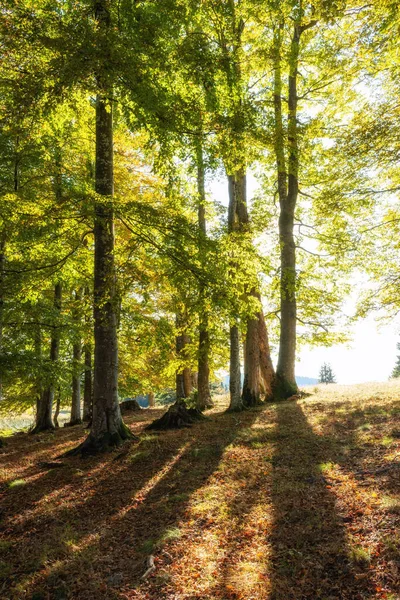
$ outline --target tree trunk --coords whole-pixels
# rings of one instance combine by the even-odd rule
[[[83,296],[81,289],[80,291],[75,293],[74,298],[73,318],[75,330],[74,333],[72,367],[72,397],[70,421],[64,425],[66,426],[73,426],[82,423],[81,412],[81,364],[82,352],[81,329],[81,308]]]
[[[35,325],[34,342],[35,359],[37,375],[36,373],[35,390],[36,402],[35,423],[37,419],[40,409],[41,399],[43,391],[42,378],[42,340],[41,329],[40,325]]]
[[[290,66],[289,75],[288,120],[288,146],[287,173],[285,163],[284,140],[282,113],[282,87],[280,62],[281,36],[282,25],[275,33],[275,63],[274,68],[275,86],[274,95],[275,117],[275,148],[278,176],[278,189],[280,205],[279,228],[281,255],[280,303],[281,315],[280,341],[276,381],[274,393],[276,397],[286,398],[296,393],[298,389],[295,377],[296,333],[296,263],[294,232],[294,216],[298,193],[298,183],[299,155],[297,128],[297,76],[300,36],[303,29],[296,22],[291,44],[289,62]]]
[[[85,371],[84,372],[84,388],[83,411],[83,421],[87,422],[92,419],[93,394],[92,379],[92,354],[91,349],[89,344],[86,344],[84,350]]]
[[[210,342],[208,328],[208,315],[205,300],[205,286],[203,282],[199,283],[199,336],[198,359],[197,396],[196,406],[198,410],[202,411],[213,406],[211,398],[209,379],[209,362]],[[207,236],[206,224],[205,207],[206,194],[205,193],[205,171],[202,145],[200,140],[197,146],[197,180],[198,202],[199,251],[199,256],[202,266],[206,266],[207,258],[206,250],[201,249],[205,244]]]
[[[271,357],[268,336],[267,329],[263,312],[261,310],[258,315],[258,329],[259,335],[258,339],[260,355],[260,375],[263,395],[266,400],[272,399],[275,379],[275,373]]]
[[[112,87],[108,81],[103,81],[99,73],[97,75],[98,92],[96,104],[96,149],[95,190],[98,196],[103,197],[102,201],[96,201],[95,206],[94,232],[95,250],[94,273],[94,391],[92,424],[89,436],[73,453],[95,453],[120,445],[124,440],[134,437],[122,420],[118,398],[118,355],[117,322],[118,301],[116,287],[116,277],[114,259],[114,212],[112,200],[114,190],[113,175],[113,146]],[[100,39],[105,45],[105,52],[109,51],[108,33],[111,27],[110,4],[109,0],[96,0],[95,5],[95,15],[101,35]],[[103,64],[105,77],[107,75],[107,64]]]
[[[53,419],[54,419],[54,424],[56,429],[60,428],[59,427],[58,417],[59,417],[61,401],[61,390],[59,385],[57,391],[56,406]]]
[[[117,332],[117,301],[114,259],[114,215],[112,202],[113,190],[113,142],[112,109],[111,103],[107,101],[104,95],[98,94],[96,108],[96,193],[105,197],[103,202],[96,202],[94,231],[95,245],[94,302],[94,385],[93,412],[91,430],[87,439],[75,452],[96,453],[118,445],[132,436],[122,419],[118,399],[118,355]]]
[[[187,320],[186,316],[184,312],[178,311],[176,315],[176,326],[179,334],[176,337],[176,356],[184,361],[188,360],[184,350],[191,340],[189,335],[185,331]],[[177,371],[176,376],[176,399],[186,398],[190,396],[192,390],[191,369],[186,366]]]
[[[240,357],[240,344],[239,329],[238,325],[239,317],[234,315],[235,324],[230,326],[230,378],[229,382],[230,398],[229,411],[239,411],[244,409],[241,396],[241,380]],[[238,209],[238,195],[236,192],[236,181],[234,176],[228,176],[229,203],[228,210],[228,232],[233,233],[239,230]],[[232,264],[231,267],[234,270],[238,268],[238,264]]]
[[[1,232],[0,237],[0,358],[1,360],[3,349],[3,332],[4,310],[4,295],[5,285],[4,280],[5,272],[5,255],[6,239],[5,232]],[[0,403],[3,398],[3,383],[1,373],[2,369],[0,367]]]
[[[177,399],[189,397],[192,390],[191,371],[189,367],[185,367],[176,373],[176,395]],[[178,356],[184,357],[184,351],[187,344],[190,343],[190,337],[186,334],[182,333],[182,334],[176,336],[176,351]],[[181,318],[177,316],[177,322],[181,323]]]
[[[247,318],[247,324],[245,350],[245,358],[244,362],[245,366],[242,396],[243,404],[247,407],[255,406],[260,402],[261,392],[260,350],[259,343],[259,320],[257,316],[254,318]]]
[[[72,379],[72,396],[71,413],[69,425],[74,425],[82,423],[81,414],[81,378],[80,365],[82,353],[81,341],[76,341],[73,346],[73,365],[74,371]]]
[[[240,357],[239,327],[236,325],[230,327],[230,378],[229,382],[230,398],[230,404],[228,410],[231,411],[240,411],[244,409],[241,393],[241,380]]]
[[[48,430],[54,430],[54,425],[52,419],[52,409],[54,398],[54,392],[57,378],[56,373],[57,361],[58,363],[60,337],[57,317],[55,317],[52,329],[50,352],[50,366],[51,370],[50,379],[47,386],[41,395],[36,416],[36,423],[31,433],[37,433]],[[59,317],[61,310],[61,298],[62,292],[61,283],[56,283],[54,291],[54,309]]]
[[[245,356],[245,368],[242,395],[242,403],[244,407],[250,407],[259,404],[262,396],[270,397],[274,373],[271,359],[268,339],[264,316],[262,311],[260,294],[254,288],[247,293],[249,298],[256,298],[260,305],[260,310],[253,316],[247,318],[246,325]],[[239,170],[235,175],[229,176],[229,195],[230,199],[229,212],[230,230],[248,232],[250,228],[246,194],[246,176],[244,170]]]
[[[149,407],[152,408],[155,406],[155,396],[154,392],[149,392],[148,397],[148,399]]]

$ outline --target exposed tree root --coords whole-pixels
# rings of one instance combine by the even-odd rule
[[[208,419],[197,408],[187,408],[184,399],[178,399],[168,410],[163,416],[149,424],[146,428],[148,430],[158,430],[177,429],[191,426],[195,422]]]
[[[273,396],[270,400],[275,401],[285,400],[289,398],[298,394],[299,390],[297,384],[293,383],[282,377],[277,374],[276,375],[273,385]]]
[[[64,423],[64,427],[70,427],[82,424],[82,420],[80,419],[74,419],[76,420]]]
[[[55,427],[54,425],[39,425],[41,424],[34,426],[34,428],[30,430],[29,434],[36,434],[44,432],[54,432],[56,428]]]
[[[130,440],[135,441],[139,439],[138,437],[134,435],[126,425],[122,422],[118,431],[111,433],[106,431],[99,437],[96,439],[91,431],[88,436],[81,444],[61,455],[60,457],[77,456],[88,456],[106,452],[112,450],[121,446],[125,441]]]

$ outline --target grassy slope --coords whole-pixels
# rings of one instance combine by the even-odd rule
[[[0,554],[1,599],[64,600],[68,599],[127,600],[240,599],[253,600],[400,598],[400,384],[392,383],[363,386],[323,386],[308,399],[268,406],[238,415],[222,414],[222,405],[210,413],[210,420],[183,431],[141,435],[141,443],[125,446],[122,451],[84,460],[77,458],[64,459],[64,467],[50,469],[38,463],[49,461],[81,440],[85,432],[80,427],[32,437],[24,433],[11,437],[2,451],[2,498]],[[161,411],[154,409],[126,419],[136,434]],[[156,570],[145,580],[141,580],[149,555],[154,555]]]

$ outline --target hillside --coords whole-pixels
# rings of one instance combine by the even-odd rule
[[[400,598],[400,385],[396,382],[355,386],[322,385],[315,394],[299,401],[268,405],[240,414],[224,414],[227,398],[219,397],[219,405],[209,413],[209,420],[190,429],[150,434],[143,432],[144,426],[163,411],[155,408],[127,418],[128,424],[141,439],[103,457],[56,459],[61,453],[75,445],[86,434],[81,427],[63,429],[54,434],[18,434],[8,438],[2,453],[2,480],[1,597],[5,599],[56,600],[128,600],[239,599],[254,600]],[[154,557],[154,570],[143,579],[148,567]]]

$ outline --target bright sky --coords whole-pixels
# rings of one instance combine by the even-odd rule
[[[375,321],[374,317],[370,316],[366,319],[360,321],[353,326],[353,332],[352,341],[345,345],[336,345],[329,348],[321,347],[312,349],[304,347],[299,351],[296,372],[298,376],[318,378],[320,367],[325,362],[331,365],[337,383],[346,384],[380,381],[387,381],[395,364],[398,351],[396,345],[400,340],[400,326],[399,322],[383,326]],[[214,199],[228,206],[228,191],[226,179],[221,178],[210,181],[209,192]],[[254,177],[250,175],[247,182],[248,199],[252,197],[257,186],[257,182]]]

